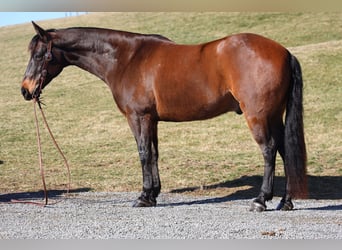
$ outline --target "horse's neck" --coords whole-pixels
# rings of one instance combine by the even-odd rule
[[[60,47],[64,52],[64,57],[69,65],[75,65],[97,76],[104,81],[108,83],[108,75],[119,68],[126,64],[129,57],[128,53],[132,53],[134,50],[134,43],[130,42],[123,38],[121,33],[117,33],[113,31],[105,31],[90,29],[79,29],[65,31]]]

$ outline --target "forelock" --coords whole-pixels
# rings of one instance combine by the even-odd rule
[[[32,39],[30,43],[29,42],[28,50],[32,52],[35,48],[36,47],[39,40],[39,36],[37,35],[35,35]]]

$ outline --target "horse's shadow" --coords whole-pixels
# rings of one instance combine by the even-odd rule
[[[250,200],[257,196],[259,192],[262,180],[262,176],[243,176],[238,179],[206,186],[204,187],[189,187],[170,190],[170,193],[194,193],[202,188],[208,190],[222,188],[233,188],[237,190],[235,192],[225,196],[219,197],[208,197],[201,199],[194,199],[193,201],[175,202],[164,204],[160,204],[157,206],[180,206],[198,204],[222,203],[235,200]],[[326,200],[338,200],[342,199],[342,176],[308,176],[309,199]],[[45,193],[41,190],[36,192],[23,192],[0,194],[0,203],[7,203],[13,200],[22,200],[43,199]],[[285,177],[275,177],[274,196],[282,197],[285,185]],[[333,211],[342,210],[342,205],[337,205],[333,204],[322,207],[317,207],[307,208],[307,210],[331,210]],[[66,190],[48,190],[48,195],[49,199],[54,199],[59,198],[66,193]],[[70,190],[69,193],[79,193],[92,191],[90,188],[81,188]],[[251,188],[241,190],[240,188],[246,186]]]
[[[21,201],[30,200],[43,199],[44,197],[44,192],[45,191],[41,190],[40,191],[32,192],[20,192],[14,193],[0,194],[0,203],[7,203],[12,201],[13,200],[23,200]],[[56,199],[61,197],[62,195],[67,193],[67,191],[65,190],[48,190],[48,198],[51,199]],[[69,194],[76,193],[88,192],[92,190],[89,188],[78,188],[80,189],[75,189],[69,190]]]
[[[254,199],[259,193],[262,180],[262,176],[243,176],[238,179],[202,187],[190,187],[170,190],[170,193],[188,193],[195,192],[203,188],[207,190],[221,188],[233,188],[238,190],[226,196],[201,199],[188,202],[171,203],[167,206],[189,205],[194,204],[223,203],[224,202],[242,199]],[[309,194],[308,199],[329,200],[337,200],[342,199],[342,176],[308,176],[308,188]],[[285,186],[285,177],[275,177],[274,183],[274,196],[282,197]],[[323,207],[319,207],[307,208],[311,210],[342,210],[342,204],[340,205],[330,205]],[[237,189],[244,186],[248,186],[251,188],[241,190]]]

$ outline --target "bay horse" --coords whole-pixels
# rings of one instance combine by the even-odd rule
[[[277,42],[256,34],[247,33],[235,34],[213,41],[196,45],[186,45],[178,44],[161,35],[143,34],[107,29],[84,27],[45,30],[32,21],[36,34],[29,43],[30,59],[22,83],[21,92],[26,100],[38,99],[44,87],[67,66],[74,65],[97,76],[108,85],[118,108],[126,118],[135,138],[141,163],[143,180],[142,193],[134,203],[134,207],[156,206],[156,199],[162,189],[158,169],[158,145],[157,126],[159,121],[180,122],[209,119],[230,111],[243,114],[254,139],[260,147],[264,160],[264,173],[259,195],[251,201],[250,211],[261,211],[266,210],[266,201],[273,199],[273,190],[276,154],[279,153],[284,163],[286,181],[285,192],[277,209],[286,210],[293,209],[292,198],[305,198],[307,194],[306,171],[306,150],[303,123],[303,84],[300,64],[295,56]]]

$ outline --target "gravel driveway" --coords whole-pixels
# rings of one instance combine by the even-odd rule
[[[273,210],[281,198],[275,197],[273,202],[268,203],[268,211],[262,213],[250,212],[248,210],[251,200],[230,200],[223,198],[185,196],[178,194],[162,193],[158,199],[158,206],[153,208],[131,208],[132,201],[140,194],[136,193],[102,193],[86,192],[71,195],[68,199],[56,198],[62,202],[45,207],[23,204],[0,202],[0,239],[78,239],[82,238],[103,239],[118,239],[122,238],[131,239],[234,239],[248,238],[269,239],[342,239],[342,200],[294,200],[295,210],[287,212]]]

